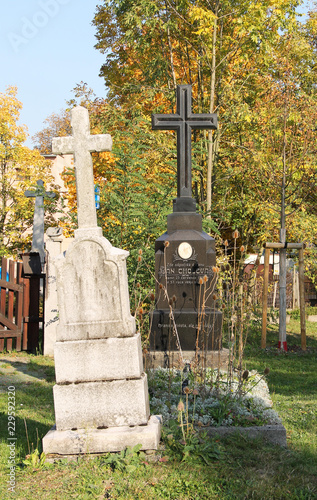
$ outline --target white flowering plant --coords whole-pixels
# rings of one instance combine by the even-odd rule
[[[198,377],[188,370],[184,374],[183,370],[158,368],[148,371],[151,413],[162,414],[164,424],[168,424],[170,420],[178,421],[180,425],[188,428],[215,426],[245,426],[273,424],[281,423],[279,416],[272,407],[272,403],[265,377],[255,371],[249,372],[245,371],[242,376],[238,374],[228,378],[227,373],[216,370],[206,369],[203,377]]]

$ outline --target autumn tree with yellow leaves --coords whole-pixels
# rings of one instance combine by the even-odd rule
[[[302,23],[296,18],[296,8],[300,2],[291,0],[237,1],[202,0],[198,2],[150,0],[111,0],[98,5],[94,21],[98,41],[96,47],[105,54],[105,62],[100,71],[109,89],[109,99],[119,109],[139,106],[145,116],[154,112],[175,112],[175,89],[177,84],[188,83],[193,87],[193,112],[217,112],[219,116],[219,129],[215,132],[193,132],[193,192],[200,209],[210,220],[211,229],[224,236],[237,226],[251,249],[258,248],[268,235],[276,234],[276,218],[266,196],[270,190],[272,204],[279,204],[280,196],[276,196],[277,182],[266,182],[278,174],[276,168],[282,160],[283,140],[283,120],[281,75],[290,74],[297,95],[288,102],[290,117],[308,114],[306,132],[315,117],[316,90],[311,82],[315,77],[315,27],[310,16],[310,22]],[[314,135],[297,134],[292,143],[292,150],[302,151],[302,159],[314,149]],[[297,214],[305,212],[307,182],[299,182],[296,200]],[[161,140],[167,142],[170,155],[175,160],[175,136],[172,131],[161,134]],[[298,173],[289,177],[290,193],[299,177]],[[270,134],[274,129],[275,151],[270,153]],[[167,164],[163,154],[158,160],[162,172]],[[315,169],[310,155],[309,168]],[[293,159],[291,170],[297,169]],[[317,217],[313,208],[312,218]],[[292,237],[299,239],[299,232]],[[271,153],[271,162],[266,161]],[[276,143],[278,136],[281,144]]]
[[[219,128],[216,132],[194,131],[192,137],[193,192],[199,211],[204,214],[204,229],[226,240],[236,227],[249,251],[260,251],[263,242],[268,239],[278,239],[282,208],[285,212],[288,235],[295,241],[303,240],[315,245],[316,209],[315,189],[316,113],[316,14],[312,11],[304,23],[296,17],[296,8],[300,2],[291,0],[242,0],[202,0],[194,3],[187,0],[112,0],[103,2],[97,7],[94,22],[97,40],[96,48],[106,55],[101,71],[108,89],[107,99],[94,100],[83,85],[75,89],[77,98],[89,107],[92,132],[112,134],[114,147],[112,153],[94,155],[95,179],[101,190],[101,207],[97,215],[106,235],[115,244],[133,251],[142,246],[150,245],[166,226],[166,214],[172,211],[172,199],[176,194],[176,141],[174,131],[152,132],[150,118],[152,113],[169,113],[175,111],[175,90],[177,84],[191,84],[193,89],[193,113],[216,112],[219,118]],[[283,170],[285,174],[285,196],[282,202]],[[70,188],[73,180],[71,171],[68,176]]]
[[[27,135],[26,127],[18,125],[19,115],[23,105],[17,98],[17,87],[8,87],[4,93],[0,93],[0,224],[0,255],[11,256],[16,256],[20,250],[28,250],[32,234],[31,228],[33,220],[34,208],[34,199],[25,198],[24,191],[35,186],[38,179],[44,180],[48,189],[57,188],[50,183],[53,179],[50,175],[50,164],[40,154],[37,150],[32,150],[24,145]],[[55,201],[52,201],[47,216],[47,223],[53,223],[51,215]]]

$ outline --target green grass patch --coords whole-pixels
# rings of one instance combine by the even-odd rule
[[[7,491],[7,432],[8,426],[7,405],[8,399],[4,384],[6,375],[1,375],[0,410],[0,498],[16,498],[21,500],[48,499],[102,499],[131,500],[172,499],[177,500],[208,499],[273,499],[312,500],[317,498],[317,378],[316,374],[317,358],[317,324],[307,324],[307,352],[302,352],[300,348],[300,320],[292,319],[288,326],[288,353],[282,353],[277,350],[278,336],[278,325],[269,326],[266,351],[260,349],[261,333],[259,327],[251,327],[244,359],[247,370],[257,369],[261,374],[267,366],[271,369],[267,379],[275,409],[279,414],[287,431],[288,449],[269,445],[260,440],[252,440],[236,435],[212,443],[214,451],[207,464],[203,460],[179,461],[183,457],[167,447],[160,451],[152,463],[150,456],[134,452],[131,456],[108,455],[92,458],[84,456],[77,462],[62,462],[52,465],[33,466],[22,464],[27,454],[38,446],[41,453],[41,439],[54,423],[53,397],[54,371],[53,361],[42,356],[28,356],[30,365],[26,373],[38,373],[40,377],[36,383],[16,383],[16,433],[18,437],[16,483],[15,494],[11,496]],[[14,354],[7,362],[19,372],[19,357]],[[28,428],[28,441],[26,436],[25,420]],[[198,445],[198,453],[204,448]]]

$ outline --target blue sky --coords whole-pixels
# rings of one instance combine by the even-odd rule
[[[105,97],[105,86],[98,74],[105,57],[94,48],[96,41],[94,34],[96,30],[91,24],[99,0],[8,0],[1,5],[0,30],[0,55],[1,59],[0,92],[5,92],[7,86],[13,85],[18,87],[18,99],[24,104],[20,117],[20,123],[26,124],[31,136],[43,128],[43,122],[49,115],[66,107],[66,101],[74,96],[71,91],[78,82],[85,81],[98,97]],[[33,147],[30,137],[26,144]]]
[[[97,97],[105,97],[105,86],[98,74],[105,57],[94,48],[96,41],[94,34],[96,30],[91,24],[97,5],[103,2],[96,0],[9,0],[2,2],[0,22],[0,55],[1,59],[0,92],[4,92],[8,85],[18,86],[18,99],[24,104],[20,117],[20,123],[27,124],[30,136],[26,144],[30,147],[34,147],[30,137],[43,128],[43,122],[49,115],[66,107],[66,101],[73,97],[71,91],[77,83],[84,81],[93,89]],[[306,0],[304,4],[312,4],[313,2]]]

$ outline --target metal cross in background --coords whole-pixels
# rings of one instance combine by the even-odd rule
[[[44,236],[44,197],[53,198],[55,197],[55,193],[51,192],[46,192],[44,188],[44,182],[41,180],[37,180],[37,187],[35,191],[30,191],[28,190],[24,193],[26,197],[35,197],[35,206],[33,224],[33,228],[32,245],[31,252],[38,252],[40,256],[42,267],[45,261]]]
[[[177,198],[187,198],[188,212],[194,206],[191,199],[192,195],[191,158],[191,131],[194,129],[217,129],[217,118],[216,114],[192,114],[192,90],[191,85],[177,85],[177,110],[176,114],[152,114],[152,128],[164,130],[177,130]],[[184,199],[180,206],[185,207]]]

